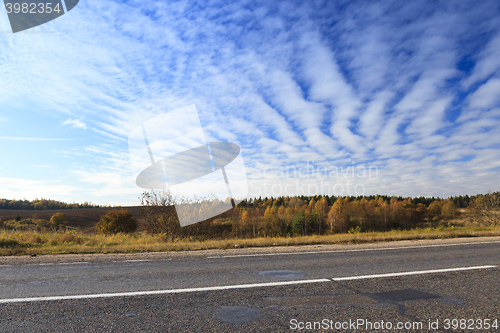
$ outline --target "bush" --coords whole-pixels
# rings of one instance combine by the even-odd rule
[[[446,219],[450,219],[454,218],[457,214],[457,210],[456,205],[453,201],[449,201],[441,207],[441,215]]]
[[[21,220],[21,216],[19,214],[15,217],[15,221],[18,222]]]
[[[473,220],[486,225],[496,225],[500,223],[500,193],[496,192],[478,196],[471,202],[467,210],[469,215]]]
[[[38,219],[36,223],[37,228],[42,229],[42,230],[50,228],[51,224],[49,221],[42,219]]]
[[[55,213],[50,219],[51,224],[57,229],[64,224],[65,224],[65,218],[63,213],[59,212],[57,213]]]
[[[97,223],[96,227],[99,233],[104,233],[109,234],[122,232],[126,233],[133,232],[137,229],[137,222],[131,213],[126,210],[119,210],[114,209],[101,217],[100,221]]]

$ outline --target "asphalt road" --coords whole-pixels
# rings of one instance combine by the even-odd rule
[[[122,255],[79,255],[0,258],[0,332],[262,332],[325,331],[382,332],[398,331],[398,324],[406,332],[500,332],[500,255],[500,238],[476,238],[471,239],[403,242],[363,245],[343,245],[211,251]]]

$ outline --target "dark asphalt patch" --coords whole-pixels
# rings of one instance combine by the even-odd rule
[[[258,274],[264,277],[275,278],[292,279],[301,278],[307,275],[303,272],[301,271],[281,270],[275,270],[271,271],[262,271]]]
[[[228,307],[222,307],[215,312],[214,318],[220,321],[235,324],[241,324],[250,322],[256,319],[264,318],[259,310],[246,307],[236,306],[230,306]]]
[[[405,301],[416,300],[427,299],[438,298],[441,296],[437,295],[428,293],[416,290],[407,289],[405,290],[398,290],[380,293],[372,294],[378,297],[392,301]]]

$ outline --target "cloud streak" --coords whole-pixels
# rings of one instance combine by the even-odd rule
[[[61,124],[61,126],[70,126],[73,128],[77,128],[86,130],[87,129],[87,125],[79,119],[68,119]]]
[[[40,141],[71,141],[76,140],[78,139],[58,138],[51,138],[31,137],[25,137],[5,136],[0,136],[0,140],[9,141],[35,141],[33,142]]]

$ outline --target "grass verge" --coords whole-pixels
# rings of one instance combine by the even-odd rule
[[[404,240],[439,239],[465,237],[500,236],[500,226],[493,227],[446,227],[397,231],[326,235],[319,236],[315,235],[309,236],[268,238],[207,240],[201,241],[186,239],[178,239],[170,242],[163,234],[152,234],[142,233],[107,235],[86,235],[73,230],[56,232],[16,231],[6,231],[0,232],[0,255],[4,256],[13,255],[73,254],[94,253],[121,253],[144,252],[183,251],[214,249],[303,245],[330,244],[365,243]]]

